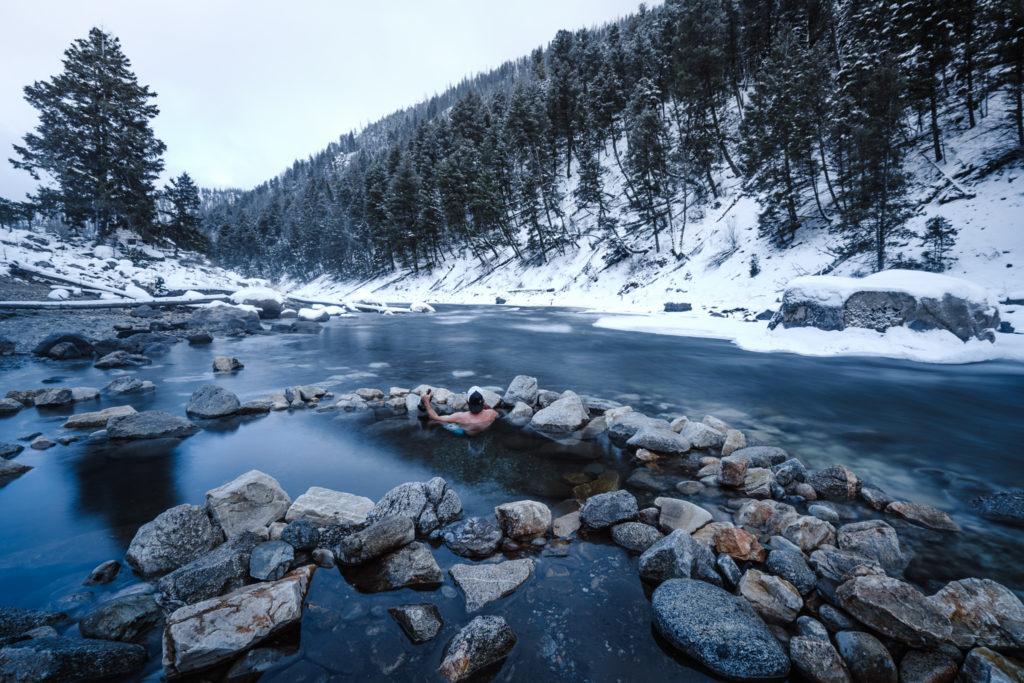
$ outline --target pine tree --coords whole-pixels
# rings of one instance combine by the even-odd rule
[[[19,160],[10,159],[15,168],[27,170],[36,180],[53,179],[56,188],[44,183],[38,189],[35,198],[43,212],[61,215],[73,229],[90,228],[101,241],[118,228],[132,229],[145,237],[151,236],[155,213],[154,181],[164,167],[161,158],[166,146],[155,137],[149,123],[159,111],[151,101],[156,95],[138,82],[117,38],[94,27],[86,39],[77,39],[65,53],[63,72],[49,80],[24,87],[25,99],[39,112],[40,120],[34,132],[24,135],[24,144],[13,146]]]
[[[921,240],[921,245],[925,247],[924,260],[926,269],[933,272],[941,272],[947,269],[953,259],[948,255],[954,245],[958,231],[947,218],[939,216],[934,216],[925,223],[925,232]]]
[[[641,225],[650,227],[653,233],[656,251],[660,251],[662,230],[668,230],[670,247],[675,248],[671,203],[674,196],[675,182],[669,170],[670,143],[667,127],[661,115],[660,93],[652,80],[644,78],[637,84],[628,108],[626,169],[635,191],[631,201],[641,220]]]
[[[203,252],[209,251],[209,240],[199,229],[202,223],[200,215],[200,201],[198,189],[187,172],[169,181],[162,193],[162,197],[167,206],[165,213],[168,220],[160,227],[160,236],[173,241],[177,247]]]

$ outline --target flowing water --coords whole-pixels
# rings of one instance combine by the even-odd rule
[[[516,373],[537,376],[541,387],[616,400],[652,415],[717,416],[766,444],[782,446],[813,468],[840,461],[890,494],[943,509],[965,528],[961,534],[940,534],[892,521],[915,557],[906,575],[930,592],[952,578],[991,577],[1024,595],[1024,532],[971,516],[966,503],[977,494],[1024,484],[1024,365],[1004,362],[945,367],[874,358],[821,358],[745,352],[723,341],[630,333],[593,328],[594,315],[572,310],[447,306],[434,315],[366,316],[332,320],[319,335],[271,335],[219,340],[204,348],[179,344],[153,364],[130,373],[158,385],[152,394],[77,404],[77,412],[126,403],[181,415],[193,389],[212,381],[249,400],[298,384],[322,384],[338,394],[361,387],[411,387],[424,383],[463,391],[472,384],[503,389]],[[253,468],[271,474],[294,499],[312,485],[378,498],[395,485],[442,475],[461,496],[466,515],[489,515],[499,503],[533,497],[565,512],[570,494],[564,475],[612,469],[627,478],[630,459],[606,440],[569,444],[548,441],[505,423],[469,440],[384,411],[355,415],[304,410],[205,424],[202,432],[178,444],[119,447],[81,442],[17,456],[35,469],[0,490],[0,605],[60,609],[78,618],[106,596],[138,582],[125,568],[112,585],[85,589],[81,581],[99,562],[122,557],[137,527],[176,503],[203,503],[205,492]],[[494,679],[635,680],[698,680],[706,676],[670,652],[652,632],[649,602],[636,571],[636,558],[599,535],[535,553],[536,574],[511,596],[485,606],[479,613],[505,615],[520,639],[505,665],[486,674]],[[301,630],[283,642],[294,650],[261,680],[325,680],[329,677],[433,680],[445,641],[469,620],[461,593],[450,584],[434,592],[358,593],[336,569],[316,572]],[[56,386],[104,386],[122,371],[98,371],[89,364],[34,362],[2,370],[3,390]],[[428,601],[438,605],[446,624],[439,637],[423,645],[411,645],[385,610],[397,604]],[[38,432],[55,437],[70,410],[27,409],[0,421],[0,442]],[[213,377],[209,364],[218,355],[237,356],[247,367],[234,375]],[[142,678],[159,679],[159,641],[148,643],[155,655]],[[442,570],[463,561],[440,546],[433,550]],[[710,491],[697,498],[724,520],[728,513]],[[849,519],[875,515],[860,504],[839,509]],[[657,494],[636,490],[643,505]]]

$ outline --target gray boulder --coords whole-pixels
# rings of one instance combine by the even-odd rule
[[[816,572],[822,576],[836,582],[841,583],[857,576],[874,575],[884,575],[885,571],[883,567],[873,560],[857,553],[851,551],[839,550],[833,546],[825,545],[811,552],[810,561]]]
[[[283,540],[262,542],[252,550],[249,562],[249,574],[252,578],[262,581],[274,581],[283,577],[288,571],[294,559],[294,548]]]
[[[902,550],[897,532],[893,527],[881,520],[869,520],[843,525],[837,529],[837,544],[839,548],[860,554],[877,562],[888,573],[899,576],[909,563],[910,559]]]
[[[74,401],[74,397],[70,389],[64,388],[47,388],[35,391],[34,402],[35,407],[61,407],[71,405]]]
[[[33,610],[16,607],[8,607],[0,606],[0,638],[19,635],[27,631],[43,626],[53,625],[67,619],[67,614],[60,612]]]
[[[1016,489],[979,496],[971,501],[971,508],[977,514],[986,519],[1010,525],[1024,527],[1024,489]]]
[[[648,426],[639,429],[627,442],[627,446],[631,448],[643,448],[660,453],[672,455],[678,455],[686,453],[692,449],[693,445],[688,439],[668,429],[653,429]]]
[[[153,520],[139,528],[132,540],[126,553],[126,559],[130,566],[144,577],[164,574],[188,563],[209,551],[224,541],[223,532],[213,524],[204,507],[187,504],[183,504],[164,511]]]
[[[108,369],[128,367],[137,367],[151,364],[152,360],[144,355],[134,354],[124,350],[116,350],[104,356],[96,361],[93,366],[99,369]]]
[[[796,669],[801,673],[803,678],[812,683],[853,683],[850,674],[846,669],[839,654],[829,641],[810,637],[798,636],[791,639],[789,644],[791,660]]]
[[[30,466],[4,459],[0,459],[0,488],[34,468]]]
[[[165,438],[184,438],[192,435],[201,430],[198,426],[187,420],[162,411],[151,410],[109,419],[106,428],[108,438],[130,440]]]
[[[495,552],[503,537],[502,530],[483,517],[473,517],[465,520],[458,521],[448,525],[441,530],[441,537],[445,546],[455,554],[464,557],[486,557],[491,555]]]
[[[856,500],[862,484],[857,476],[845,466],[839,465],[834,465],[809,475],[807,481],[819,497],[829,500],[844,501],[851,501]]]
[[[367,515],[374,507],[374,502],[368,498],[352,494],[314,486],[298,497],[287,510],[284,521],[291,522],[300,519],[305,519],[320,527],[326,527],[338,525],[360,525],[367,521]]]
[[[338,564],[351,565],[359,565],[401,548],[415,540],[415,524],[410,518],[401,516],[390,516],[379,520],[362,530],[352,534],[343,539],[333,551]]]
[[[166,575],[157,582],[157,589],[169,598],[189,604],[223,595],[250,583],[250,557],[253,551],[266,537],[250,532],[232,539]]]
[[[414,541],[396,551],[364,565],[363,574],[356,582],[357,587],[368,592],[380,592],[400,589],[408,587],[427,588],[435,587],[443,582],[444,577],[428,546]]]
[[[691,444],[692,448],[702,449],[715,448],[721,448],[725,441],[725,435],[721,432],[699,422],[689,421],[685,425],[679,435]]]
[[[256,312],[225,305],[219,305],[196,310],[186,324],[186,328],[226,332],[252,330],[259,326],[259,317]]]
[[[978,646],[1002,649],[1024,650],[1024,604],[1012,591],[998,583],[988,579],[969,578],[950,582],[928,600],[950,618],[953,628],[951,639],[956,646],[962,649]]]
[[[104,388],[103,392],[116,395],[139,394],[155,390],[155,385],[149,380],[144,381],[132,376],[124,376],[115,379]]]
[[[707,583],[689,579],[672,579],[661,584],[654,592],[652,599],[655,628],[673,647],[702,664],[716,674],[734,680],[782,679],[789,673],[790,661],[780,644],[745,600]]]
[[[12,398],[4,398],[0,400],[0,417],[12,415],[20,411],[24,407],[22,403]]]
[[[391,516],[403,516],[412,519],[416,526],[417,532],[425,535],[457,518],[462,511],[461,501],[455,491],[449,487],[443,478],[436,477],[427,482],[408,482],[392,489],[377,502],[366,517],[367,521],[373,522]]]
[[[787,462],[802,467],[801,461],[794,459],[790,459],[788,453],[782,448],[770,446],[749,446],[734,451],[732,455],[739,455],[749,459],[752,467],[771,468],[779,467]]]
[[[545,536],[552,523],[552,516],[550,508],[540,502],[529,500],[521,500],[502,504],[494,508],[496,518],[499,526],[505,535],[514,540],[526,540]]]
[[[212,369],[214,373],[231,373],[244,368],[244,365],[237,358],[222,356],[218,356],[213,359],[212,364]]]
[[[42,683],[100,679],[117,676],[126,676],[137,672],[143,668],[147,658],[146,650],[141,645],[101,640],[69,638],[57,636],[31,639],[10,644],[0,650],[0,679],[7,683]]]
[[[14,443],[0,442],[0,458],[5,459],[9,459],[13,458],[19,454],[24,450],[24,446]]]
[[[280,539],[292,546],[295,550],[304,551],[311,551],[318,547],[319,539],[319,532],[317,528],[313,523],[306,519],[298,519],[291,522],[282,530]]]
[[[1018,683],[1024,680],[1024,664],[985,647],[979,647],[970,651],[965,658],[957,679],[957,683]]]
[[[276,479],[258,470],[251,470],[231,481],[206,493],[206,508],[212,517],[221,527],[229,538],[239,535],[247,531],[257,530],[283,518],[291,505],[291,500]]]
[[[836,596],[840,606],[858,620],[878,632],[912,646],[919,647],[934,646],[949,639],[952,633],[951,619],[915,588],[892,577],[872,575],[853,578],[837,588]]]
[[[900,663],[899,672],[899,680],[905,683],[952,683],[956,678],[959,668],[957,662],[946,653],[938,650],[918,650],[912,649],[906,653]]]
[[[164,622],[164,613],[152,595],[142,595],[130,595],[108,601],[88,613],[79,623],[79,629],[83,637],[90,638],[130,642],[140,642],[153,630]]]
[[[72,415],[66,420],[63,426],[69,429],[104,429],[111,418],[120,417],[128,415],[136,414],[137,411],[131,406],[114,406],[98,411],[89,412]]]
[[[217,418],[227,416],[236,413],[241,405],[237,395],[217,385],[208,384],[200,387],[193,392],[186,406],[187,414],[201,418]]]
[[[514,406],[516,402],[523,402],[529,406],[533,406],[537,400],[538,388],[537,378],[523,375],[518,375],[513,379],[504,393],[502,398],[502,402],[510,406]]]
[[[767,559],[765,567],[767,571],[784,579],[794,586],[804,596],[816,587],[817,577],[807,564],[802,553],[778,549],[770,552]]]
[[[691,534],[713,520],[711,513],[702,507],[684,500],[666,497],[659,497],[654,500],[654,504],[660,509],[659,526],[663,532],[669,533],[676,529],[681,529]]]
[[[33,348],[32,353],[38,356],[47,356],[58,360],[80,358],[90,358],[94,352],[94,346],[85,336],[76,333],[58,332],[49,335]],[[60,350],[55,349],[58,345],[62,345]]]
[[[658,529],[652,526],[638,522],[625,522],[611,526],[611,535],[614,542],[618,545],[634,553],[643,553],[664,536]]]
[[[670,579],[696,577],[720,586],[721,579],[715,570],[715,557],[709,549],[696,541],[686,531],[676,530],[649,547],[639,558],[639,574],[643,579],[652,583],[659,583]]]
[[[531,558],[501,562],[496,564],[459,564],[452,566],[449,572],[454,582],[465,594],[467,612],[473,612],[490,603],[512,593],[533,574],[534,562]]]
[[[842,631],[836,634],[836,646],[852,677],[854,683],[898,683],[898,671],[891,655],[878,639],[867,633],[859,631]]]
[[[671,431],[671,425],[666,421],[650,417],[638,412],[630,411],[622,414],[609,421],[607,433],[611,442],[620,447],[626,447],[630,438],[643,429],[656,432]]]
[[[565,391],[560,398],[547,407],[537,411],[531,418],[530,425],[536,429],[550,431],[559,431],[572,432],[585,425],[589,418],[586,408],[578,395],[571,391]]]
[[[412,642],[417,644],[427,642],[435,637],[443,625],[443,621],[436,605],[429,603],[420,603],[416,604],[405,604],[390,608],[387,610],[401,626],[403,630]]]
[[[439,669],[440,673],[450,680],[457,681],[468,677],[480,669],[507,656],[518,639],[504,618],[499,616],[478,616],[457,633],[446,646]]]
[[[635,520],[639,511],[636,499],[632,494],[623,490],[599,494],[587,498],[580,510],[580,519],[583,525],[590,529],[603,529],[619,523]]]

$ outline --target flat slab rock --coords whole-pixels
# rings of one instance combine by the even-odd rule
[[[302,616],[303,603],[316,565],[309,565],[298,569],[277,581],[244,587],[227,595],[180,608],[169,616],[163,638],[163,667],[169,678],[196,672],[231,659],[273,634],[299,622]]]
[[[529,558],[517,560],[512,560],[494,564],[460,564],[452,566],[449,572],[454,582],[466,595],[466,608],[468,612],[473,612],[490,603],[512,593],[532,575],[535,562]]]
[[[16,607],[10,607],[0,606],[0,638],[11,636],[16,636],[32,629],[42,626],[53,625],[67,619],[67,614],[60,612],[34,610]]]
[[[0,680],[12,683],[28,682],[37,683],[88,680],[127,675],[142,669],[147,659],[145,648],[140,645],[101,640],[58,637],[46,637],[17,642],[0,649]]]
[[[182,438],[190,436],[201,430],[198,426],[187,420],[162,411],[150,410],[129,415],[109,419],[107,423],[107,434],[110,439],[141,439],[164,438]]]
[[[357,525],[365,522],[369,513],[374,508],[374,502],[368,498],[325,488],[313,486],[297,498],[287,510],[285,521],[289,523],[298,519],[306,519],[318,526],[345,525]]]
[[[755,680],[784,678],[790,671],[789,657],[761,619],[743,599],[705,582],[691,579],[671,579],[654,590],[652,601],[655,628],[673,647],[696,660],[718,675],[735,680]]]
[[[70,416],[63,425],[65,428],[76,429],[83,429],[87,428],[98,429],[105,428],[109,420],[113,418],[136,414],[137,411],[131,406],[116,406],[97,411],[77,414]]]

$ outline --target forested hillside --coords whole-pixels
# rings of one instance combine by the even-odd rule
[[[944,269],[958,228],[936,217],[912,235],[907,224],[923,203],[968,197],[958,178],[978,179],[1021,161],[1024,142],[1024,8],[1018,0],[671,0],[601,29],[559,32],[548,46],[338,140],[255,189],[204,202],[204,224],[222,264],[265,277],[360,279],[408,269],[417,272],[470,256],[486,269],[512,262],[531,268],[582,248],[599,251],[605,267],[643,256],[662,265],[685,261],[696,247],[687,229],[746,197],[755,198],[759,239],[783,251],[805,231],[833,235],[835,264],[854,254],[870,254],[873,270],[894,266]],[[978,129],[971,165],[952,169],[945,163],[947,139]],[[924,245],[923,255],[913,259],[897,250],[912,241]]]

